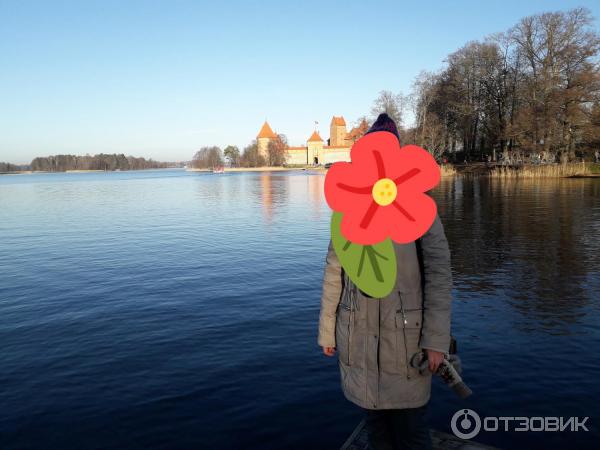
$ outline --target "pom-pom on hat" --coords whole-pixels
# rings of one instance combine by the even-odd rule
[[[386,131],[391,133],[395,135],[399,142],[400,140],[399,132],[396,125],[393,119],[389,117],[388,113],[381,113],[376,120],[365,134],[381,131]]]

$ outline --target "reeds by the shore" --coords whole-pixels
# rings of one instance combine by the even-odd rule
[[[504,166],[500,166],[493,169],[489,172],[489,176],[495,178],[554,178],[591,175],[593,172],[590,163],[582,163],[551,164],[543,165]]]
[[[451,176],[456,175],[457,172],[453,165],[447,164],[441,164],[440,166],[441,176]]]

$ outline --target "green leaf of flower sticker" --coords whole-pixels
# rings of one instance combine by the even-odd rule
[[[343,214],[334,211],[331,222],[331,236],[334,249],[343,268],[353,282],[361,291],[374,298],[383,298],[390,294],[395,285],[397,268],[394,247],[390,238],[373,245],[361,245],[350,242],[341,234],[340,228]]]

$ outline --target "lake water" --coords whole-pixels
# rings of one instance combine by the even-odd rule
[[[320,292],[330,213],[322,195],[324,175],[306,172],[211,174],[166,170],[137,172],[0,176],[0,448],[263,449],[336,449],[344,441],[361,418],[361,411],[342,397],[336,360],[324,357],[316,342]],[[600,179],[573,179],[510,182],[458,178],[444,179],[434,193],[451,247],[454,278],[453,333],[458,339],[465,379],[476,395],[463,402],[436,379],[429,413],[434,428],[449,432],[451,416],[460,408],[471,408],[483,416],[589,416],[587,432],[482,432],[475,440],[511,449],[597,448],[600,388]]]

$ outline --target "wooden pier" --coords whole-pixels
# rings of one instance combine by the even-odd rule
[[[433,450],[500,450],[495,447],[482,444],[472,441],[463,440],[449,434],[433,430],[431,432],[433,446]],[[365,422],[363,419],[358,425],[350,436],[343,445],[340,450],[371,450],[368,443],[367,434],[365,427]]]

